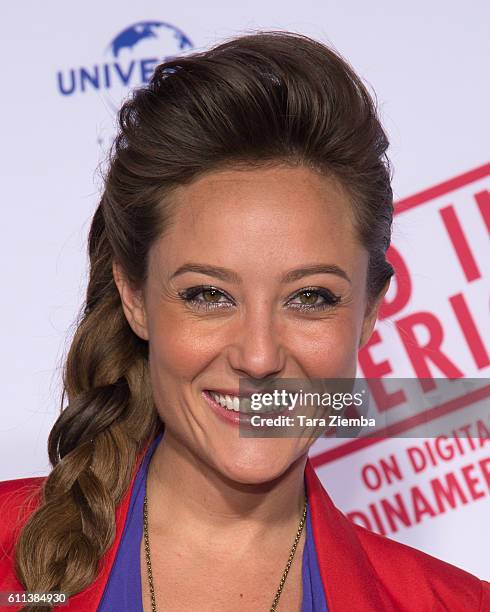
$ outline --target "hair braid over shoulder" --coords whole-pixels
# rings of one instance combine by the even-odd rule
[[[64,370],[64,393],[68,398],[68,405],[61,413],[51,431],[48,444],[49,456],[53,469],[44,484],[41,507],[27,522],[17,543],[16,571],[27,591],[36,592],[60,591],[75,594],[91,583],[96,576],[98,561],[112,543],[115,533],[115,509],[128,487],[133,471],[136,456],[145,441],[155,432],[159,422],[153,404],[147,364],[146,343],[135,335],[126,320],[112,275],[112,254],[105,234],[101,205],[93,218],[89,241],[92,274],[89,282],[85,309],[69,351]],[[51,609],[46,606],[39,606],[38,611]]]

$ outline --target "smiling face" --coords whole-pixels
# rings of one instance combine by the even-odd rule
[[[312,438],[242,438],[237,427],[211,406],[204,391],[239,390],[239,379],[355,377],[358,348],[369,339],[379,303],[366,313],[366,281],[368,253],[356,238],[349,197],[332,178],[326,178],[302,167],[278,167],[213,171],[176,190],[172,196],[174,214],[171,226],[150,251],[148,277],[141,294],[131,291],[115,266],[115,276],[129,323],[139,336],[149,341],[149,360],[153,394],[160,415],[166,426],[166,433],[186,452],[236,482],[256,483],[269,481],[281,475],[292,463],[307,453]]]

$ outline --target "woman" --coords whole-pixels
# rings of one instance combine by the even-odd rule
[[[173,59],[158,66],[148,86],[135,91],[119,112],[120,129],[112,151],[103,194],[89,234],[90,274],[86,303],[66,361],[64,386],[68,401],[49,435],[49,456],[54,468],[47,479],[25,479],[1,484],[1,591],[64,592],[71,596],[66,610],[283,611],[490,610],[489,586],[472,575],[415,550],[353,525],[335,508],[306,457],[314,437],[245,437],[236,425],[247,420],[238,397],[244,380],[262,388],[275,379],[354,378],[358,349],[368,340],[393,271],[385,257],[390,240],[393,207],[386,137],[369,94],[347,63],[324,45],[297,34],[264,32],[231,40],[206,52]]]

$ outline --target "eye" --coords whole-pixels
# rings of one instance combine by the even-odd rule
[[[227,294],[213,286],[195,286],[178,293],[179,297],[185,302],[195,308],[206,310],[228,308],[234,305],[233,301]],[[340,297],[335,295],[330,291],[323,288],[315,288],[312,287],[303,289],[293,297],[300,298],[300,302],[287,302],[293,309],[303,311],[319,311],[324,310],[333,306],[340,302]]]
[[[294,296],[296,298],[300,297],[300,302],[287,302],[295,309],[303,311],[315,311],[324,310],[333,306],[340,302],[340,296],[335,295],[331,291],[321,288],[310,287],[303,289]]]
[[[215,287],[209,286],[198,286],[196,287],[192,287],[183,291],[178,294],[181,299],[194,307],[207,310],[219,308],[226,308],[233,304],[225,293]],[[225,301],[221,300],[225,297]]]

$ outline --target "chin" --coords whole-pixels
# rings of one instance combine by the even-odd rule
[[[308,449],[291,449],[291,440],[278,440],[262,439],[258,440],[244,439],[245,443],[239,452],[229,455],[217,464],[216,458],[213,462],[216,468],[223,476],[237,483],[255,485],[271,482],[280,477],[300,458],[307,454]]]

